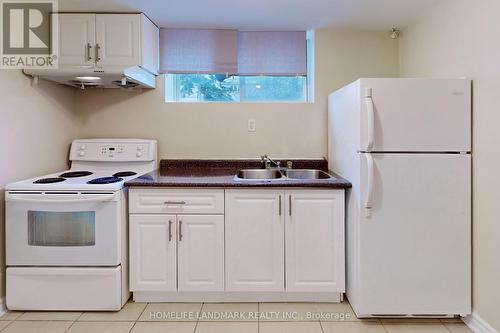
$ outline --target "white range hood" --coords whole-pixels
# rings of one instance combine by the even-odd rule
[[[60,66],[56,69],[38,69],[24,70],[25,74],[42,79],[82,89],[91,88],[156,88],[156,76],[148,71],[138,66],[128,67],[110,66],[105,68],[101,68],[92,66]]]
[[[158,71],[159,49],[159,28],[143,14],[135,13],[57,13],[57,17],[59,37],[57,60],[59,65],[55,68],[43,69],[25,69],[24,74],[81,89],[92,88],[155,88]]]

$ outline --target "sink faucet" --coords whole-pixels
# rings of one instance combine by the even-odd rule
[[[279,169],[280,167],[281,169],[280,163],[282,162],[278,161],[274,161],[273,159],[269,158],[267,154],[262,156],[261,155],[261,160],[263,164],[264,164],[266,169],[271,168],[271,166],[273,163],[275,167]]]

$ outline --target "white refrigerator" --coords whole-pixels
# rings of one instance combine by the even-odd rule
[[[464,79],[360,79],[329,95],[328,118],[328,156],[330,169],[351,181],[352,185],[346,196],[346,249],[347,255],[346,286],[347,296],[358,317],[381,317],[416,316],[439,317],[458,315],[464,316],[471,313],[471,81]]]

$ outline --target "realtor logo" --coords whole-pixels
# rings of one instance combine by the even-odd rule
[[[57,64],[57,55],[55,54],[58,45],[57,22],[57,15],[51,15],[57,10],[57,3],[52,0],[46,0],[42,1],[34,0],[29,1],[19,0],[5,0],[1,2],[1,17],[2,21],[1,28],[1,34],[2,38],[1,47],[1,68],[25,69],[28,68],[54,68]]]

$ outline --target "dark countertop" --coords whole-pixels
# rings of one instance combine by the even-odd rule
[[[327,172],[334,177],[329,179],[305,180],[287,179],[265,180],[245,180],[235,179],[236,173],[242,169],[262,168],[262,164],[260,160],[161,160],[159,169],[126,182],[124,186],[133,187],[205,187],[218,188],[241,187],[301,187],[334,188],[343,189],[351,187],[351,183],[334,173],[328,171],[327,160],[292,160],[293,164],[293,169],[319,169]],[[286,166],[286,160],[283,160],[281,165]]]

